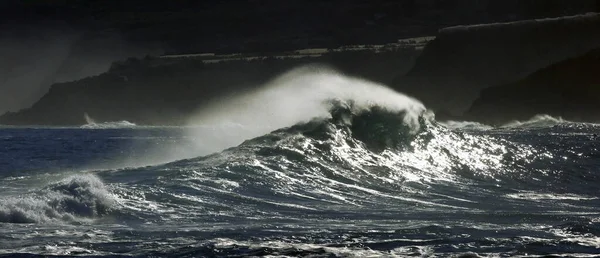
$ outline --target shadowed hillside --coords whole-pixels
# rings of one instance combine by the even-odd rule
[[[394,83],[395,89],[412,94],[423,101],[427,106],[440,111],[459,115],[466,111],[482,89],[492,86],[516,81],[539,69],[568,58],[578,56],[600,46],[600,14],[588,14],[584,15],[538,20],[534,20],[506,23],[453,27],[441,30],[435,39],[427,45],[413,68],[406,76],[398,78]]]
[[[504,85],[489,88],[482,91],[480,96],[473,104],[465,117],[490,124],[502,124],[514,120],[523,120],[528,119],[538,114],[548,114],[554,116],[559,116],[567,120],[575,121],[600,122],[600,47],[579,57],[566,60],[550,66],[534,73],[522,80]]]

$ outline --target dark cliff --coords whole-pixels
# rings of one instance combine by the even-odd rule
[[[584,55],[557,63],[540,70],[519,81],[486,89],[481,92],[481,96],[475,101],[467,113],[465,118],[496,125],[503,124],[515,120],[523,120],[528,119],[538,114],[548,114],[554,116],[559,116],[566,120],[590,122],[600,122],[600,47]]]
[[[600,0],[501,0],[454,1],[446,0],[383,0],[379,1],[361,0],[250,0],[156,1],[139,1],[72,0],[68,1],[0,1],[0,55],[2,59],[0,66],[0,113],[18,110],[31,105],[45,93],[53,83],[71,81],[105,72],[111,63],[122,58],[150,55],[200,53],[268,53],[307,48],[332,48],[353,44],[384,44],[404,38],[434,35],[440,28],[465,24],[478,24],[570,15],[600,10]],[[461,105],[469,105],[464,101],[455,101]],[[422,98],[434,104],[440,102]],[[441,93],[451,99],[453,95]],[[432,85],[439,85],[439,79]],[[399,69],[393,75],[403,71]]]
[[[138,124],[161,125],[179,125],[185,123],[189,115],[205,104],[261,86],[278,75],[296,67],[315,63],[332,67],[346,74],[382,83],[389,83],[400,68],[407,71],[411,67],[419,52],[413,48],[403,49],[367,50],[340,52],[330,52],[315,56],[278,58],[268,57],[241,58],[211,63],[196,57],[166,58],[150,57],[143,59],[131,59],[126,62],[116,64],[106,73],[76,81],[56,84],[37,102],[31,107],[17,112],[7,113],[0,117],[0,124],[29,125],[80,125],[85,123],[84,112],[99,122],[127,120]]]
[[[397,90],[413,95],[421,100],[430,108],[459,115],[466,111],[482,89],[519,80],[530,74],[551,64],[573,57],[581,55],[600,46],[600,15],[591,13],[585,15],[504,23],[453,27],[441,30],[435,39],[428,44],[414,66],[407,75],[399,78],[393,84]]]

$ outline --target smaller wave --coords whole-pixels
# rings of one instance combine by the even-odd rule
[[[449,129],[456,130],[489,130],[494,128],[494,127],[477,122],[469,121],[458,121],[448,120],[450,121],[440,122],[439,123]]]
[[[116,199],[108,190],[101,180],[95,176],[90,174],[73,176],[59,182],[51,184],[47,186],[39,192],[13,197],[4,197],[0,205],[0,222],[9,223],[44,223],[54,221],[76,222],[86,219],[91,219],[100,217],[109,213],[116,207],[117,203]]]
[[[131,128],[136,126],[136,124],[128,121],[122,120],[124,121],[106,122],[98,123],[86,113],[84,113],[84,118],[87,124],[81,126],[80,128],[85,129],[110,129],[127,128]]]
[[[545,114],[539,114],[526,121],[520,121],[516,120],[503,125],[499,127],[500,129],[523,128],[551,127],[557,125],[566,123],[570,123],[570,121],[565,120],[561,117],[553,117],[549,115]]]
[[[96,123],[83,125],[79,128],[86,129],[109,129],[128,128],[132,128],[138,126],[134,123],[132,123],[128,121],[118,121],[116,122],[112,122]]]

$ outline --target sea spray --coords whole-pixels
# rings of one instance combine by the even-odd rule
[[[405,121],[415,131],[419,128],[418,118],[425,110],[423,104],[412,98],[397,92],[383,85],[343,75],[329,68],[320,66],[306,66],[291,71],[280,76],[256,90],[228,98],[201,108],[196,114],[189,119],[189,125],[193,128],[189,131],[201,144],[201,151],[206,154],[239,144],[244,140],[263,135],[269,132],[280,128],[287,127],[316,118],[323,118],[330,117],[329,109],[331,101],[352,102],[353,108],[357,110],[369,108],[375,105],[390,111],[399,112],[406,112]],[[206,136],[206,130],[195,130],[194,127],[211,127],[218,131],[220,136]]]

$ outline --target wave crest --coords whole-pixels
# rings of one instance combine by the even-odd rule
[[[308,66],[293,70],[276,78],[258,89],[222,100],[217,103],[209,104],[201,109],[190,121],[191,128],[201,125],[216,126],[233,123],[241,125],[244,130],[236,130],[223,139],[207,138],[202,131],[190,130],[191,136],[202,141],[202,148],[206,150],[206,154],[239,144],[245,140],[267,134],[271,131],[316,119],[330,118],[332,106],[340,105],[347,105],[352,108],[352,112],[371,109],[374,105],[395,112],[402,112],[406,114],[403,118],[405,122],[412,125],[415,131],[418,127],[418,117],[425,109],[424,105],[417,100],[397,92],[383,85],[356,78],[345,76],[333,70],[317,66]]]

